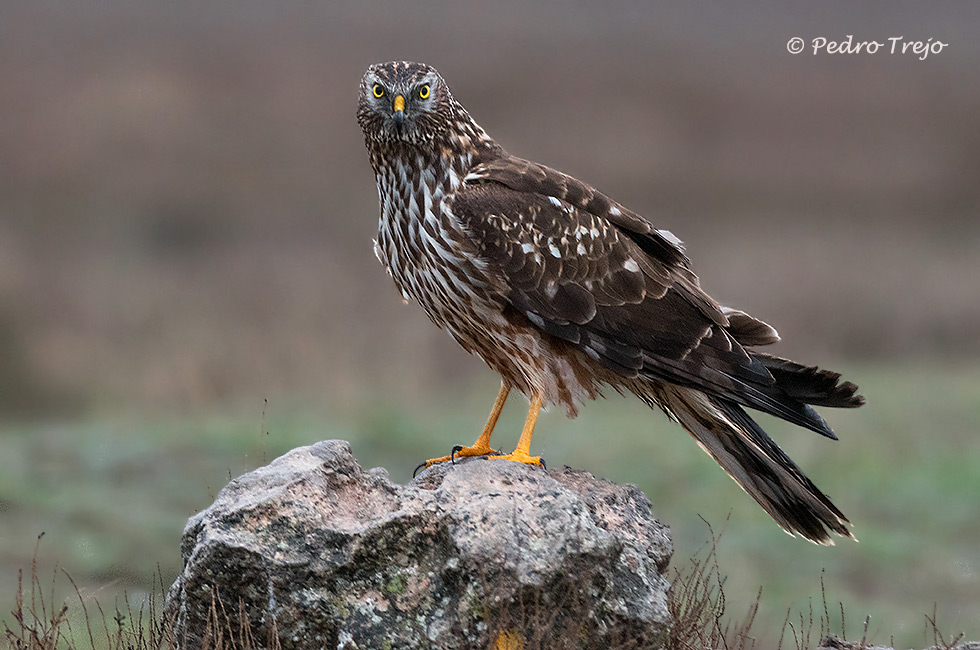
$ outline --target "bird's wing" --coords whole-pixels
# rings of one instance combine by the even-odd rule
[[[740,327],[761,342],[772,342],[760,321],[721,306],[702,291],[678,240],[580,181],[538,164],[507,157],[474,167],[453,199],[452,210],[462,223],[488,270],[496,275],[510,304],[541,330],[575,344],[606,367],[626,377],[644,376],[698,389],[773,414],[833,438],[831,430],[817,413],[781,390],[767,368],[737,342]]]
[[[621,230],[651,256],[670,266],[686,269],[689,263],[680,240],[667,230],[658,229],[646,219],[621,205],[587,184],[565,174],[543,165],[508,155],[505,155],[472,168],[465,179],[468,183],[495,182],[525,194],[535,194],[556,198],[607,221]],[[690,277],[696,284],[696,279],[691,273]]]

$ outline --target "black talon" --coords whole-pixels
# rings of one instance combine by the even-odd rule
[[[419,471],[421,469],[426,466],[426,462],[423,462],[417,466],[413,472],[412,478],[414,479]]]
[[[542,458],[540,458],[540,461],[542,466],[545,471],[547,471],[547,468],[545,460]]]
[[[456,445],[452,448],[451,453],[451,460],[452,464],[455,464],[455,457],[456,453],[462,450],[464,446],[458,445]]]

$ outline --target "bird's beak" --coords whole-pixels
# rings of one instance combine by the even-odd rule
[[[405,118],[405,98],[401,95],[397,95],[394,100],[393,105],[393,117],[398,128],[400,130]]]

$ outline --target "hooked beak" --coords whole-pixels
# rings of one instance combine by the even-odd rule
[[[401,95],[397,95],[394,100],[393,105],[393,118],[396,124],[397,129],[400,131],[405,118],[405,98]]]

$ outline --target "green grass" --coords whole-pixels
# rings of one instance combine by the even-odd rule
[[[588,405],[576,421],[554,411],[541,417],[533,446],[552,466],[571,465],[615,481],[636,483],[650,497],[656,514],[672,527],[678,560],[688,557],[710,536],[701,516],[725,534],[717,551],[730,612],[744,612],[764,588],[753,634],[775,644],[788,608],[804,610],[819,599],[821,574],[831,603],[844,603],[848,636],[856,637],[867,614],[871,639],[904,647],[929,646],[924,617],[937,607],[939,628],[980,640],[980,462],[980,368],[927,366],[839,367],[861,386],[870,403],[857,411],[824,411],[841,440],[835,443],[768,418],[761,418],[768,431],[854,522],[859,544],[842,540],[835,548],[823,548],[789,538],[675,425],[634,401],[615,398]],[[396,395],[370,402],[309,406],[262,404],[228,417],[94,417],[82,422],[5,425],[0,438],[0,619],[12,608],[18,569],[29,567],[37,534],[45,532],[40,555],[43,572],[56,562],[70,573],[86,595],[99,590],[99,601],[111,603],[124,589],[136,597],[151,590],[158,566],[167,582],[180,570],[179,537],[187,518],[207,505],[229,478],[261,465],[293,447],[328,438],[347,438],[364,466],[386,466],[395,481],[407,481],[419,460],[446,453],[453,444],[470,444],[480,429],[497,388],[489,375],[486,380],[414,402]],[[519,396],[505,410],[493,442],[506,450],[515,444],[524,413]]]

